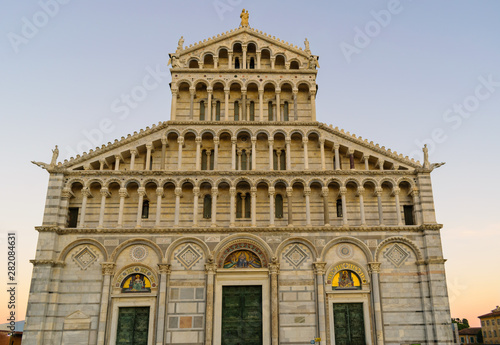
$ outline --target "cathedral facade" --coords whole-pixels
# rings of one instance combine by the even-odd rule
[[[248,26],[248,12],[243,12],[241,27],[185,47],[182,37],[175,53],[170,54],[172,103],[170,119],[60,163],[38,163],[50,173],[43,224],[37,228],[39,238],[33,273],[23,344],[102,344],[119,345],[174,344],[277,345],[318,343],[322,345],[345,344],[448,344],[452,342],[449,308],[440,235],[441,224],[436,223],[428,159],[422,164],[345,131],[316,121],[318,57],[311,53],[307,39],[303,49]]]

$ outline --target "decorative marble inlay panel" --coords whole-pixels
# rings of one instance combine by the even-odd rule
[[[186,269],[188,270],[192,268],[202,257],[202,254],[197,251],[195,247],[194,247],[190,244],[188,244],[183,248],[175,255],[175,259]]]
[[[337,246],[337,254],[340,258],[345,259],[349,259],[353,257],[354,253],[352,246],[350,244],[342,243]]]
[[[409,252],[404,249],[404,248],[397,244],[394,244],[393,246],[384,253],[384,257],[388,259],[395,267],[399,267],[409,258],[410,254]]]
[[[130,253],[131,260],[137,262],[143,261],[148,255],[148,251],[146,247],[141,245],[137,246],[133,246],[135,247],[131,248]]]
[[[72,256],[73,261],[83,270],[85,270],[95,262],[98,258],[98,254],[93,251],[90,247],[87,246],[82,249]]]
[[[283,256],[287,262],[291,264],[294,268],[297,268],[309,257],[305,251],[297,244],[294,244]]]

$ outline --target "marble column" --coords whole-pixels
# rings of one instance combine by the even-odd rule
[[[338,144],[334,144],[334,152],[335,166],[335,170],[340,170],[340,155],[339,151],[340,145]]]
[[[135,159],[138,154],[138,151],[136,149],[132,149],[131,151],[130,149],[131,157],[129,170],[134,171],[135,169]]]
[[[88,198],[92,198],[92,195],[89,188],[88,187],[84,187],[81,192],[82,192],[82,202],[80,218],[79,227],[82,227],[82,229],[85,225],[86,210]]]
[[[139,199],[138,203],[137,212],[137,218],[136,227],[139,228],[141,227],[142,223],[142,209],[144,198],[145,194],[146,196],[146,191],[144,187],[140,187],[137,192],[138,192]]]
[[[74,196],[70,188],[63,188],[63,189],[61,193],[61,201],[58,222],[62,227],[66,227],[67,225],[68,217],[68,213],[69,199]]]
[[[205,345],[213,345],[213,337],[214,315],[214,283],[216,271],[216,265],[214,262],[213,258],[209,258],[205,266],[205,272],[207,276],[206,285],[206,294],[205,331]]]
[[[256,187],[251,187],[251,225],[252,227],[256,227],[257,221],[256,209],[257,189]]]
[[[395,199],[395,203],[397,219],[397,223],[399,226],[403,225],[401,213],[400,200],[399,196],[400,194],[400,188],[396,187],[393,188],[393,192]]]
[[[347,188],[345,187],[340,187],[340,191],[342,207],[342,222],[343,226],[347,226],[348,224],[347,211],[346,196],[347,192]]]
[[[241,110],[241,116],[240,121],[246,121],[248,120],[247,115],[247,105],[246,107],[247,101],[247,93],[246,89],[242,89],[241,92],[242,99]]]
[[[224,88],[225,98],[224,118],[225,121],[229,121],[229,101],[230,89],[228,88]]]
[[[257,155],[256,146],[257,139],[256,137],[252,137],[251,140],[252,145],[251,158],[251,170],[256,170],[256,153]]]
[[[273,147],[274,143],[274,139],[268,139],[269,145],[269,170],[272,171],[274,170],[274,151],[273,153],[274,148]]]
[[[160,166],[160,170],[165,170],[166,168],[166,152],[167,142],[167,138],[161,138],[162,147],[161,148],[161,155]]]
[[[193,227],[196,227],[198,222],[198,205],[199,201],[200,189],[199,187],[194,187],[193,190],[193,197],[194,195],[193,202]]]
[[[123,225],[123,218],[124,206],[125,198],[129,196],[128,195],[127,189],[122,187],[122,188],[119,189],[120,202],[119,207],[118,222],[117,226],[120,227]]]
[[[194,120],[194,100],[196,92],[196,91],[195,87],[190,87],[189,92],[190,90],[190,120]]]
[[[215,227],[217,226],[217,222],[216,218],[217,214],[217,204],[218,188],[216,187],[212,187],[212,213],[211,217],[212,223],[211,227]]]
[[[98,328],[97,343],[99,345],[105,345],[105,335],[106,331],[108,307],[110,298],[109,297],[110,293],[111,281],[111,277],[113,276],[115,268],[115,264],[111,262],[102,262],[101,265],[103,277],[103,281],[101,293],[101,300],[100,307]]]
[[[271,67],[271,69],[274,69],[275,67],[275,63],[276,57],[270,57]]]
[[[289,171],[291,170],[291,139],[290,137],[286,137],[285,140],[286,150],[286,154],[285,158],[286,162],[286,170]]]
[[[306,207],[306,226],[310,227],[311,226],[312,226],[311,222],[310,207],[310,199],[311,191],[310,187],[305,187],[304,190],[305,201]]]
[[[319,138],[320,147],[321,161],[322,170],[326,170],[325,152],[325,139],[323,138]]]
[[[324,226],[330,226],[329,208],[328,201],[329,191],[328,187],[322,187],[323,206],[324,208]]]
[[[214,69],[218,69],[218,63],[219,59],[218,61],[219,58],[216,56],[213,57],[214,63]]]
[[[115,161],[114,170],[117,171],[119,170],[121,157],[120,155],[115,155]]]
[[[305,170],[309,170],[308,155],[308,139],[307,137],[303,137],[302,141],[303,141],[304,159],[304,168]]]
[[[101,197],[100,209],[99,218],[98,228],[103,228],[104,218],[105,212],[106,198],[110,197],[111,195],[107,187],[102,187],[100,191]]]
[[[279,263],[275,257],[273,257],[269,266],[269,271],[271,283],[271,345],[279,345],[279,307],[278,300],[279,302],[278,285]]]
[[[360,209],[361,225],[366,225],[365,213],[364,202],[364,195],[365,189],[362,187],[358,187],[357,190],[357,194],[359,198]]]
[[[416,225],[420,225],[423,224],[423,220],[422,209],[421,209],[419,192],[418,188],[414,187],[410,193],[413,199],[413,203],[415,215],[415,221]]]
[[[104,159],[100,159],[99,162],[100,162],[100,166],[99,170],[101,171],[104,170],[104,167],[107,166],[106,161]]]
[[[211,163],[211,154],[212,156],[211,150],[207,150],[206,152],[207,160],[207,170],[214,170],[214,169]]]
[[[145,164],[144,170],[149,171],[147,170],[152,170],[150,169],[151,163],[150,165],[151,157],[152,147],[152,143],[148,143],[147,145],[146,143],[146,150],[147,148]]]
[[[365,166],[365,170],[370,170],[369,168],[369,164],[368,159],[369,161],[369,156],[363,156],[364,164]]]
[[[230,194],[230,227],[234,227],[235,225],[235,221],[236,211],[235,206],[236,188],[231,186],[229,190]]]
[[[232,137],[231,141],[232,145],[231,158],[232,156],[232,170],[235,171],[236,169],[236,149],[237,139],[236,137]]]
[[[214,137],[213,141],[214,145],[214,163],[213,170],[217,170],[218,168],[218,159],[219,153],[218,155],[219,145],[219,137]]]
[[[297,99],[298,93],[298,89],[293,89],[293,93],[294,111],[294,121],[298,121],[298,103]]]
[[[348,152],[349,157],[350,167],[351,170],[355,170],[354,154],[354,150],[353,149],[349,149]]]
[[[183,136],[179,136],[177,140],[178,146],[178,167],[177,167],[179,171],[182,169],[182,151],[184,144],[184,138]]]
[[[275,189],[274,187],[270,187],[268,188],[269,202],[270,222],[269,227],[274,227],[275,219]]]
[[[259,99],[259,121],[264,121],[264,115],[263,104],[263,100],[264,90],[263,89],[259,89],[258,91]]]
[[[175,207],[174,222],[174,226],[178,226],[179,225],[180,211],[180,199],[182,195],[182,188],[178,187],[176,188],[175,189],[175,198],[176,196],[175,203]]]
[[[207,120],[209,121],[213,121],[215,120],[215,116],[214,115],[212,119],[212,96],[213,90],[210,86],[208,89],[207,87]]]
[[[316,121],[316,105],[315,98],[316,90],[311,90],[310,95],[311,109],[312,121]]]
[[[287,187],[286,190],[288,202],[288,226],[293,227],[293,209],[292,204],[293,204],[292,200],[293,194],[293,188],[291,187]]]
[[[282,121],[281,113],[280,109],[281,105],[280,96],[281,91],[280,89],[276,89],[275,91],[276,99],[276,113],[275,120],[278,121]]]
[[[231,50],[229,51],[228,52],[228,69],[232,69],[233,67],[233,51]]]
[[[247,63],[246,59],[247,55],[247,46],[248,45],[244,44],[242,46],[242,54],[243,52],[242,62],[241,67],[242,65],[242,69],[246,69],[247,67]]]
[[[174,121],[176,120],[176,109],[177,105],[178,89],[171,89],[172,93],[171,110],[171,120]]]
[[[155,226],[160,226],[161,218],[161,213],[162,199],[164,195],[164,190],[162,187],[158,187],[156,190],[156,194],[157,198],[156,203],[156,209],[155,222]]]
[[[166,312],[167,300],[167,284],[171,271],[170,264],[158,264],[159,278],[159,294],[158,299],[157,318],[156,341],[156,345],[163,345],[164,343],[165,326],[167,318]]]
[[[371,276],[372,286],[372,292],[373,302],[375,321],[376,341],[376,345],[384,345],[384,339],[383,324],[381,306],[381,301],[380,288],[379,277],[381,262],[369,262],[369,268]]]
[[[195,138],[196,148],[196,165],[195,163],[196,169],[197,171],[201,170],[201,148],[202,138],[198,136],[198,137]],[[207,168],[209,164],[209,162],[208,161],[207,164]]]
[[[257,61],[257,69],[261,69],[261,51],[256,51]]]
[[[380,172],[381,171],[385,170],[384,169],[384,160],[379,159],[378,162]]]
[[[316,276],[317,300],[318,329],[319,336],[322,340],[315,344],[322,345],[327,344],[326,337],[326,308],[324,286],[324,281],[325,269],[326,263],[317,261],[313,263],[314,267],[314,272]]]
[[[380,187],[376,187],[375,191],[375,195],[377,196],[378,209],[379,219],[379,225],[383,225],[384,223],[383,216],[382,197],[382,188]]]

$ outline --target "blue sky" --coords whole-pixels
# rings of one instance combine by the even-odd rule
[[[499,259],[500,223],[497,217],[499,185],[494,179],[499,168],[497,132],[500,127],[500,19],[500,1],[426,0],[281,2],[237,0],[131,1],[60,0],[22,1],[5,0],[0,15],[0,124],[4,132],[1,138],[3,150],[1,176],[3,196],[0,200],[0,246],[5,246],[6,231],[18,231],[21,300],[26,300],[31,269],[28,259],[34,258],[36,242],[34,226],[41,224],[48,175],[29,161],[50,161],[52,147],[59,145],[62,159],[87,150],[89,141],[93,148],[169,118],[170,106],[169,76],[165,76],[168,53],[174,51],[181,35],[187,45],[238,27],[241,8],[249,9],[251,26],[302,47],[307,36],[313,54],[320,56],[317,103],[318,120],[346,130],[407,155],[418,155],[424,143],[429,144],[431,161],[448,163],[432,174],[438,221],[444,224],[442,234],[453,317],[466,317],[477,325],[477,317],[499,304],[500,279],[494,268]],[[151,70],[158,70],[158,85],[123,119],[111,106],[138,85]]]

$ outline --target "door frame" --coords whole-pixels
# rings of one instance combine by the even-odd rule
[[[335,336],[334,321],[333,304],[338,303],[362,303],[363,307],[363,314],[365,330],[365,339],[366,345],[372,345],[372,324],[370,316],[369,305],[369,298],[370,294],[363,291],[355,293],[351,292],[347,293],[343,292],[332,293],[328,293],[328,310],[329,316],[330,338],[330,344],[335,345]]]
[[[155,305],[156,297],[149,297],[145,298],[140,296],[139,298],[112,298],[111,321],[110,334],[109,338],[110,340],[109,345],[116,345],[116,336],[118,324],[119,308],[122,307],[149,307],[150,309],[149,317],[148,336],[148,344],[153,344],[153,337],[155,333]]]
[[[269,273],[267,269],[222,269],[217,271],[215,278],[215,285],[213,329],[213,345],[221,345],[222,325],[222,286],[237,286],[258,285],[262,286],[262,335],[263,345],[271,345],[271,332],[270,325],[271,321],[270,294],[270,286]]]

